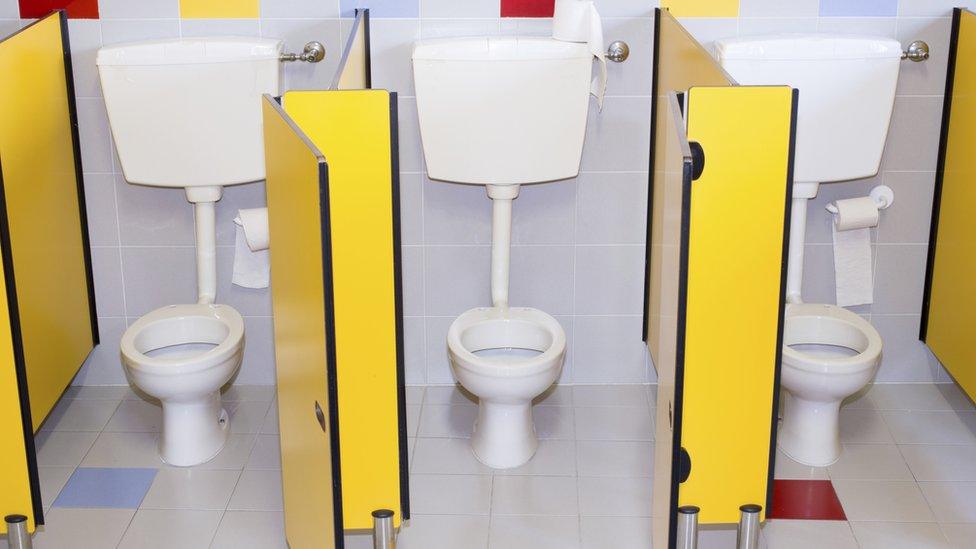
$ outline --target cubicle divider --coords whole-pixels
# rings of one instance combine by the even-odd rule
[[[658,10],[655,27],[655,83],[652,131],[651,189],[649,195],[645,335],[657,372],[659,381],[654,489],[654,547],[675,547],[680,506],[697,506],[699,524],[737,523],[742,505],[770,506],[783,324],[785,273],[797,92],[786,86],[738,86],[666,10]]]
[[[284,486],[286,534],[292,547],[342,547],[342,532],[372,530],[375,510],[392,510],[394,527],[409,518],[402,312],[396,93],[355,88],[369,85],[368,12],[359,11],[332,87],[329,91],[289,91],[279,99],[264,97],[267,190],[273,283],[272,288]]]
[[[920,335],[950,374],[971,399],[976,399],[976,347],[972,346],[973,332],[972,310],[976,309],[976,220],[971,211],[976,199],[976,187],[973,183],[973,175],[976,171],[976,157],[972,152],[976,142],[973,131],[976,120],[976,14],[966,9],[956,8],[953,15],[949,62],[944,103],[942,134],[938,161]]]
[[[0,420],[8,427],[0,441],[0,514],[26,515],[28,532],[43,522],[42,508],[33,438],[98,340],[88,233],[66,19],[63,12],[55,12],[0,40],[0,251],[4,292],[0,292]],[[0,522],[0,534],[7,528]]]

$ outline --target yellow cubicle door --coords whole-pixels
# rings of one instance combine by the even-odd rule
[[[334,306],[339,437],[340,443],[343,517],[346,530],[372,529],[371,511],[384,508],[395,511],[395,524],[409,517],[402,341],[402,299],[400,285],[399,202],[396,138],[396,94],[381,90],[342,91],[295,91],[286,93],[282,99],[285,111],[324,155],[329,167],[328,191]],[[272,250],[276,238],[272,232]]]
[[[957,8],[954,12],[950,56],[943,118],[942,139],[938,168],[920,336],[971,399],[976,399],[976,348],[972,344],[976,330],[972,312],[976,309],[976,217],[971,213],[976,200],[976,132],[976,13]]]
[[[286,537],[292,548],[341,548],[342,520],[335,408],[335,326],[332,312],[331,255],[328,208],[328,172],[324,157],[285,113],[274,98],[266,95],[263,102],[267,197],[272,244],[271,265],[274,278],[272,289],[275,347]]]
[[[58,11],[0,40],[0,248],[5,292],[0,309],[0,384],[3,414],[0,418],[7,426],[23,425],[23,429],[7,433],[0,444],[0,490],[4,512],[30,515],[29,529],[43,522],[32,435],[40,427],[98,340],[76,115],[65,15]]]
[[[334,90],[344,90],[367,89],[371,88],[369,9],[357,9],[353,26],[343,51],[338,68],[330,88]]]

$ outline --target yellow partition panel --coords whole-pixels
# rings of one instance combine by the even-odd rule
[[[180,17],[185,18],[208,18],[212,19],[233,18],[256,18],[260,17],[259,0],[180,0]]]
[[[402,311],[400,287],[399,203],[396,158],[396,95],[382,90],[349,91],[293,91],[283,95],[284,109],[327,159],[329,170],[329,205],[331,234],[336,356],[343,512],[345,529],[372,529],[371,511],[382,508],[396,511],[395,524],[409,517],[407,493],[405,418],[402,363]]]
[[[921,337],[969,397],[976,400],[976,348],[972,344],[974,331],[973,311],[976,307],[976,218],[972,211],[976,198],[976,133],[976,15],[968,10],[956,9],[953,17],[952,40],[943,119],[942,140],[937,177],[921,330]]]
[[[367,89],[371,87],[371,73],[369,32],[369,9],[358,9],[357,13],[332,84],[331,89],[342,90]]]
[[[699,144],[704,152],[704,168],[691,193],[681,444],[691,456],[691,473],[679,490],[679,504],[699,505],[701,523],[737,522],[741,504],[765,505],[769,499],[774,443],[779,362],[781,356],[785,265],[795,104],[794,91],[787,87],[749,87],[697,87],[689,89],[686,106],[688,139]]]
[[[17,315],[13,326],[15,345],[22,345],[22,360],[25,366],[33,427],[36,431],[62,394],[97,341],[93,292],[76,118],[63,12],[56,12],[0,42],[0,166],[2,170],[5,228],[0,228],[0,238],[4,241],[8,293],[14,290],[16,299],[8,298]]]
[[[738,17],[739,11],[739,0],[661,0],[661,7],[670,10],[676,17]]]
[[[335,336],[332,312],[331,255],[329,238],[328,195],[328,175],[324,157],[284,112],[274,98],[266,95],[263,102],[267,196],[270,236],[272,244],[271,265],[274,278],[272,289],[279,420],[286,538],[292,548],[341,548],[342,525],[335,406]]]

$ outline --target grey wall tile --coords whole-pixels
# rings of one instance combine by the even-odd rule
[[[423,172],[423,156],[416,102],[415,98],[403,97],[398,97],[398,137],[400,169],[404,172]]]
[[[817,31],[818,21],[817,17],[803,17],[799,18],[787,17],[740,17],[739,22],[739,34],[742,36],[783,33],[811,33]]]
[[[883,181],[895,192],[895,202],[888,208],[881,211],[881,219],[878,229],[878,243],[928,243],[933,201],[935,172],[887,172]]]
[[[426,317],[426,324],[426,375],[428,384],[451,384],[455,382],[450,366],[446,340],[448,329],[455,317]]]
[[[119,213],[119,227],[122,245],[131,246],[191,246],[195,245],[193,205],[187,201],[184,190],[179,188],[163,188],[129,184],[119,175],[116,181],[116,190]]]
[[[100,97],[77,97],[76,101],[79,130],[79,137],[83,168],[85,172],[94,172],[107,173],[113,171],[110,144],[110,130],[104,102]]]
[[[92,267],[95,290],[95,298],[98,316],[111,317],[115,316],[120,317],[126,315],[123,292],[122,265],[120,251],[118,247],[110,247],[104,248],[98,247],[91,250]]]
[[[87,358],[81,369],[72,382],[73,385],[129,385],[120,358],[120,339],[127,326],[125,319],[120,317],[98,318],[100,344],[96,346],[94,350]]]
[[[970,0],[900,0],[898,14],[902,17],[950,17],[954,7],[966,7],[973,8],[975,3]]]
[[[122,257],[127,315],[137,317],[163,306],[173,304],[195,303],[197,299],[196,287],[195,250],[191,247],[172,248],[168,247],[122,247]]]
[[[579,190],[578,211],[576,223],[576,241],[582,244],[643,244],[646,237],[647,196],[649,183],[647,173],[585,173],[579,177]]]
[[[490,248],[486,246],[429,246],[425,251],[425,286],[428,290],[425,297],[427,315],[450,316],[459,314],[470,308],[490,305]]]
[[[825,33],[854,34],[895,37],[897,24],[895,17],[824,17],[819,20],[818,31]]]
[[[740,17],[816,17],[819,12],[819,0],[740,0],[739,13]]]
[[[406,96],[414,96],[412,61],[411,57],[414,43],[420,38],[420,19],[370,19],[370,59],[373,78],[372,84],[374,88],[391,90]]]
[[[872,315],[871,322],[883,339],[882,363],[874,381],[883,382],[930,382],[938,380],[943,376],[941,366],[924,343],[918,340],[919,322],[919,315]]]
[[[574,378],[574,351],[573,351],[575,340],[575,316],[567,316],[553,315],[562,327],[566,337],[566,348],[563,366],[559,377],[556,383],[572,383]]]
[[[642,318],[638,316],[576,316],[574,333],[586,335],[576,340],[574,349],[575,353],[573,379],[575,383],[643,383],[646,378],[646,348],[641,339]]]
[[[262,18],[335,18],[339,17],[339,3],[335,1],[307,0],[262,0],[260,14]]]
[[[582,169],[586,171],[646,171],[648,167],[649,133],[650,99],[638,97],[606,97],[602,113],[591,100],[589,112],[587,135],[582,156]]]
[[[941,97],[900,96],[896,98],[882,163],[884,170],[927,171],[934,171],[936,164],[937,152],[940,140],[941,118],[943,102]]]
[[[570,179],[556,182],[521,186],[519,197],[513,203],[512,242],[516,244],[570,244],[574,242],[574,223],[577,192],[577,180]]]
[[[68,23],[73,73],[76,97],[96,97],[101,95],[101,91],[95,61],[96,52],[101,46],[101,25],[98,20],[78,19],[70,19]]]
[[[576,314],[590,315],[605,314],[641,314],[643,310],[643,282],[645,251],[644,246],[579,246],[576,250],[576,281],[575,310]]]
[[[18,0],[0,0],[0,19],[19,19],[20,13]]]
[[[407,316],[423,316],[425,303],[424,272],[424,248],[420,246],[403,246],[401,250],[401,260],[403,307],[403,314]]]
[[[423,19],[421,27],[421,39],[447,38],[488,35],[498,35],[501,31],[499,19],[438,19]],[[450,2],[450,0],[438,0],[445,2]]]
[[[454,0],[421,0],[420,7],[420,13],[422,18],[495,18],[500,16],[499,2],[495,0],[468,0],[464,2],[458,2]]]
[[[516,246],[512,248],[510,282],[510,305],[515,306],[523,306],[536,308],[553,315],[573,313],[574,251],[573,246]]]
[[[399,177],[400,191],[400,221],[401,243],[405,245],[423,244],[423,178],[422,174],[401,173]]]
[[[273,322],[271,317],[244,317],[245,325],[245,350],[241,369],[234,380],[234,384],[247,385],[275,385],[276,378],[273,333]]]
[[[137,1],[125,0],[99,0],[99,17],[103,19],[144,19],[175,18],[179,17],[179,0],[141,0]]]
[[[244,36],[255,37],[260,36],[260,21],[256,19],[181,19],[181,31],[183,37],[226,36]]]
[[[113,174],[95,174],[89,173],[84,175],[85,198],[90,244],[94,246],[107,246],[119,244],[119,235],[117,215],[114,176]]]
[[[654,13],[654,8],[659,6],[659,0],[596,0],[595,4],[602,17],[653,17]]]
[[[403,322],[404,338],[404,365],[406,384],[427,384],[425,321],[424,317],[406,317]]]
[[[489,244],[491,240],[491,216],[492,204],[483,185],[471,185],[430,180],[425,177],[423,194],[424,208],[424,239],[427,244]]]
[[[872,308],[872,314],[919,314],[921,310],[927,252],[927,245],[914,245],[890,244],[877,246],[877,255],[875,281],[875,301]]]
[[[144,20],[130,19],[123,19],[115,20],[106,18],[101,20],[102,40],[104,45],[108,45],[127,42],[157,39],[177,38],[180,34],[180,24],[178,19],[148,19]],[[115,0],[116,2],[128,4],[128,0]]]

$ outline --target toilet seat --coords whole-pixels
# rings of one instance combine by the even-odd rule
[[[160,376],[184,375],[199,372],[223,363],[240,351],[240,343],[244,336],[244,323],[240,314],[230,306],[213,304],[190,304],[186,305],[171,305],[157,309],[141,317],[126,330],[121,340],[121,351],[129,368]],[[144,353],[167,347],[193,343],[207,343],[216,345],[212,349],[187,357],[153,357]]]
[[[479,375],[508,378],[532,376],[551,368],[553,361],[559,359],[565,351],[566,339],[563,329],[555,318],[537,309],[517,307],[510,308],[482,307],[467,311],[458,317],[451,325],[448,332],[448,346],[457,365]],[[528,357],[508,357],[500,359],[475,355],[477,351],[504,348],[526,349],[540,351],[539,355]]]
[[[785,313],[783,356],[783,362],[804,372],[839,375],[857,372],[875,366],[882,349],[882,340],[876,329],[862,317],[835,304],[788,304]],[[790,346],[800,344],[815,344],[842,347],[854,350],[857,354],[847,357],[824,357],[802,352]]]

